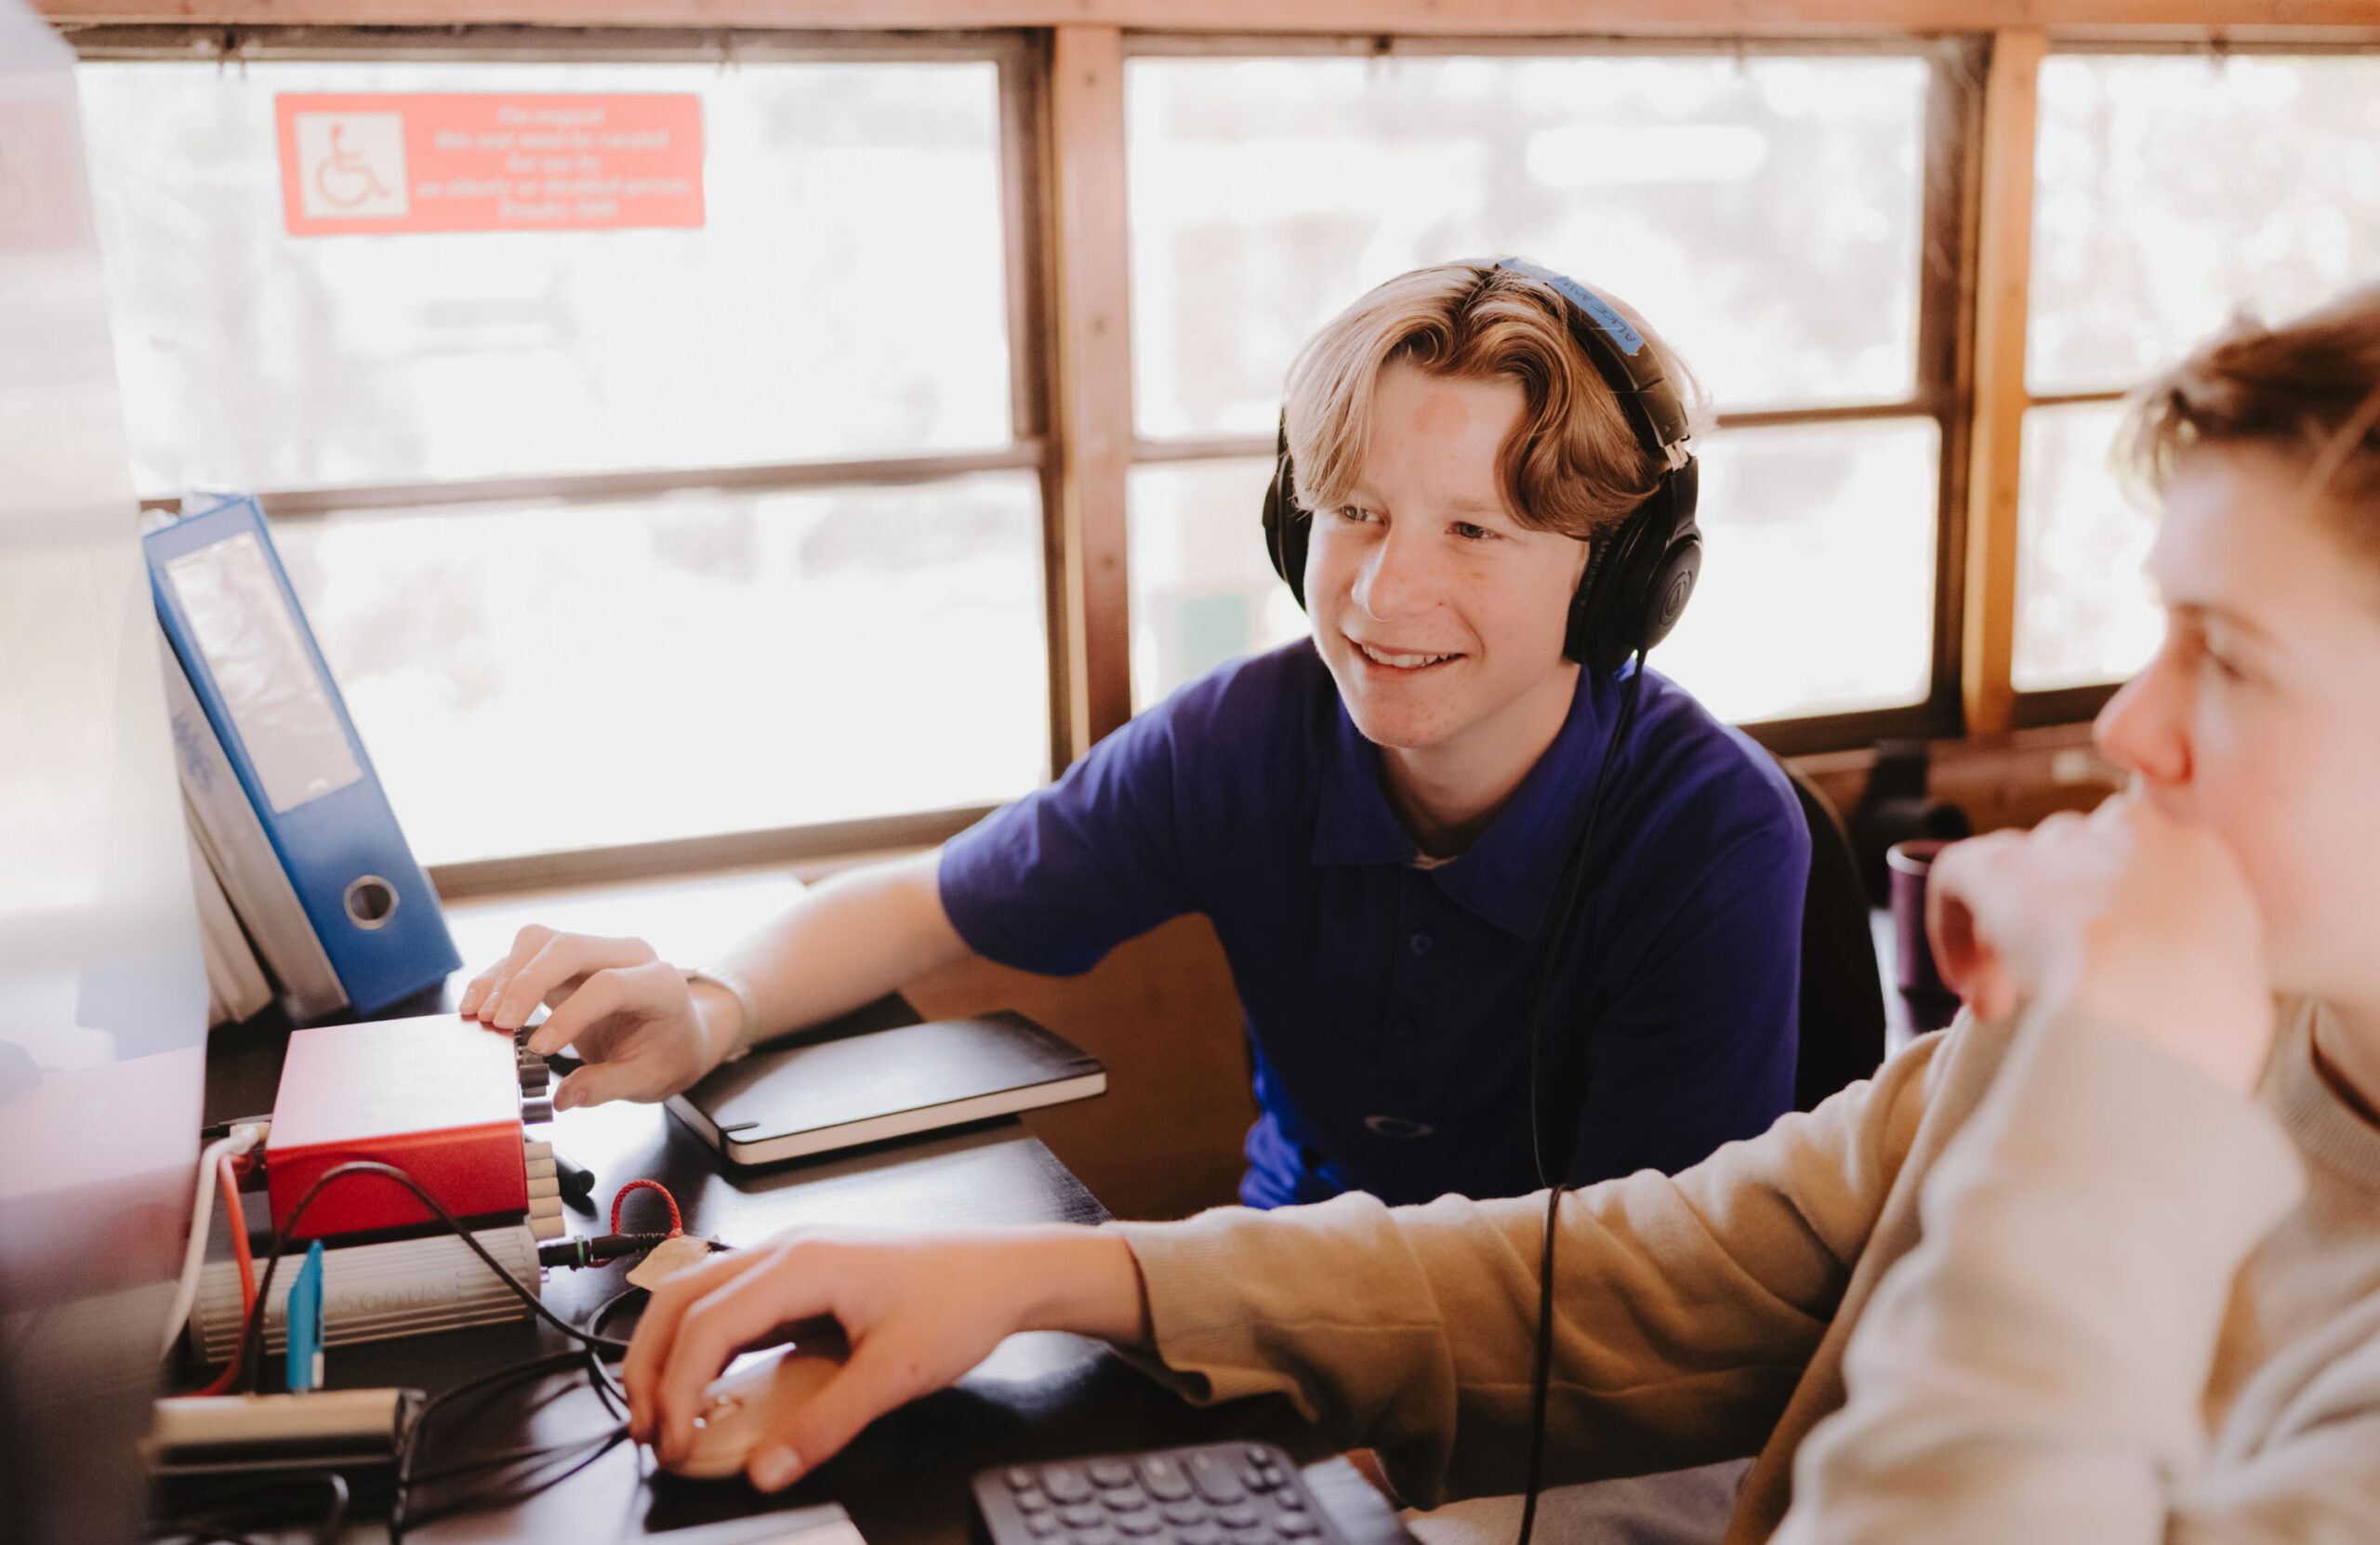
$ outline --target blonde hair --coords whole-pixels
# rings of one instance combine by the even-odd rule
[[[2360,289],[2287,324],[2272,327],[2241,318],[2134,395],[2116,453],[2118,465],[2152,492],[2162,493],[2184,456],[2194,447],[2259,445],[2307,463],[2304,490],[2354,552],[2380,566],[2380,286]]]
[[[1350,497],[1369,448],[1377,381],[1391,363],[1408,363],[1431,375],[1463,379],[1514,381],[1523,390],[1527,406],[1498,456],[1505,496],[1525,524],[1585,540],[1612,528],[1656,490],[1664,469],[1662,457],[1645,447],[1595,364],[1569,331],[1565,302],[1548,285],[1511,270],[1461,261],[1416,270],[1377,286],[1323,326],[1301,350],[1289,372],[1284,412],[1298,502],[1309,511],[1338,508]],[[1690,413],[1699,408],[1702,396],[1689,371],[1632,309],[1614,304],[1645,337]]]

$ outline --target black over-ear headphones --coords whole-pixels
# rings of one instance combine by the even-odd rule
[[[1701,541],[1695,516],[1699,481],[1686,408],[1643,335],[1603,296],[1571,279],[1522,258],[1507,257],[1480,266],[1483,280],[1502,269],[1532,280],[1559,296],[1567,327],[1612,390],[1642,445],[1666,465],[1659,485],[1612,533],[1593,541],[1587,569],[1574,596],[1565,642],[1565,656],[1606,674],[1663,640],[1674,627],[1693,590],[1701,564]],[[1313,516],[1297,503],[1283,419],[1275,474],[1265,495],[1263,516],[1267,550],[1274,567],[1303,608],[1302,580]]]

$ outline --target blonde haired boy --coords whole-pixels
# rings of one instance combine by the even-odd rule
[[[641,943],[530,931],[468,990],[462,1009],[509,1029],[544,999],[555,1011],[530,1044],[545,1051],[574,1042],[589,1063],[558,1087],[557,1106],[668,1096],[752,1041],[832,1017],[970,952],[1036,972],[1080,973],[1117,944],[1187,911],[1214,921],[1243,1003],[1261,1116],[1248,1136],[1243,1200],[1265,1208],[1362,1190],[1396,1202],[1535,1189],[1528,1037],[1540,994],[1572,1081],[1553,1091],[1572,1180],[1686,1168],[1729,1139],[1755,1135],[1792,1103],[1805,830],[1791,788],[1764,753],[1658,674],[1644,676],[1633,730],[1610,765],[1569,930],[1554,938],[1557,886],[1599,783],[1631,666],[1590,671],[1564,651],[1589,558],[1664,475],[1572,329],[1568,301],[1538,274],[1465,262],[1423,269],[1378,287],[1321,329],[1291,370],[1285,416],[1301,502],[1314,512],[1301,579],[1312,638],[1218,669],[1134,719],[1066,772],[929,854],[841,877],[810,892],[692,986]]]

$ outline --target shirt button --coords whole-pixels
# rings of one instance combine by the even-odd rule
[[[1434,942],[1431,936],[1425,932],[1417,931],[1410,936],[1408,944],[1411,952],[1416,958],[1425,957],[1430,951]]]

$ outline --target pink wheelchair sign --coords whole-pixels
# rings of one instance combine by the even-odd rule
[[[285,218],[291,235],[701,227],[704,223],[701,103],[694,94],[284,94],[276,99]]]

